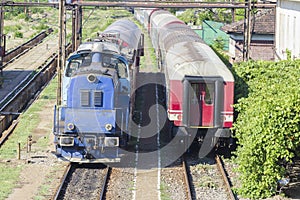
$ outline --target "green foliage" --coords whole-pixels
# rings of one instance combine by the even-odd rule
[[[12,26],[5,26],[4,29],[4,33],[6,34],[10,32],[16,32],[22,29],[21,25],[14,25]]]
[[[235,136],[238,140],[239,145],[236,152],[238,168],[237,169],[240,174],[241,185],[237,190],[240,195],[255,199],[268,197],[276,193],[277,181],[286,175],[286,171],[282,163],[283,160],[289,162],[295,156],[294,153],[300,142],[300,84],[299,80],[300,68],[300,60],[295,61],[265,62],[260,61],[256,62],[252,61],[238,64],[233,67],[236,74],[248,89],[247,93],[244,97],[239,99],[235,107],[239,114],[234,126]]]
[[[216,38],[212,46],[217,49],[223,49],[225,45],[225,43],[222,37],[220,36],[217,38]]]
[[[185,12],[178,16],[178,18],[188,24],[189,23],[193,23],[194,25],[198,25],[202,22],[198,20],[197,19],[197,10],[195,9],[187,9]]]
[[[39,32],[43,31],[44,30],[48,30],[46,29],[51,28],[45,23],[39,23],[38,25],[33,27],[33,28]]]
[[[18,14],[17,19],[24,19],[26,21],[30,20],[29,19],[29,18],[28,14],[23,13],[19,13],[21,14]]]
[[[223,62],[227,67],[231,67],[231,63],[229,61],[229,55],[227,54],[223,51],[223,47],[219,48],[219,46],[217,45],[212,45],[211,47],[218,56]]]
[[[17,31],[14,33],[14,37],[17,38],[23,38],[23,33],[19,31]]]
[[[236,9],[235,12],[235,21],[237,21],[244,20],[245,10],[243,9]]]
[[[229,13],[228,14],[227,9],[187,9],[184,13],[178,16],[178,18],[186,23],[191,23],[195,25],[201,25],[203,20],[209,20],[221,22],[230,23],[231,21],[231,13]]]
[[[290,50],[288,49],[286,49],[287,59],[287,60],[291,60],[292,58],[292,54]]]
[[[4,19],[7,20],[14,18],[14,17],[20,15],[18,14],[24,13],[24,8],[22,7],[18,7],[14,6],[16,7],[5,7],[8,11],[9,12],[5,12],[4,17],[5,15]]]

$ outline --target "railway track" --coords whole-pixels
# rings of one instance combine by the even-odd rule
[[[191,200],[193,199],[192,192],[192,183],[190,177],[190,172],[184,157],[182,157],[175,162],[171,165],[163,168],[161,170],[161,197],[165,197],[168,199],[182,199]]]
[[[6,66],[4,73],[5,80],[12,82],[4,84],[4,85],[0,92],[1,101],[0,102],[0,148],[10,134],[11,134],[18,123],[18,118],[21,113],[33,103],[43,89],[52,79],[55,75],[57,66],[57,45],[53,43],[53,35],[43,43],[41,43],[42,38],[38,37],[34,40],[37,44],[32,41],[30,41],[31,46],[36,46],[25,53],[23,51],[21,56],[17,55],[17,59],[11,59],[13,62]],[[69,52],[71,46],[68,46],[67,51]]]
[[[192,195],[191,184],[189,177],[189,171],[187,167],[186,161],[184,160],[183,159],[182,164],[184,175],[184,179],[186,187],[186,189],[187,199],[191,200],[192,199]]]
[[[37,96],[53,77],[55,74],[56,67],[56,63],[57,56],[53,56],[51,60],[38,72],[33,76],[28,76],[28,78],[20,83],[7,97],[0,102],[0,133],[2,133],[0,139],[0,148],[10,134],[11,134],[18,123],[18,116],[32,103],[33,103]]]
[[[213,152],[206,157],[200,158],[193,152],[185,156],[188,179],[190,183],[190,190],[191,196],[187,199],[193,199],[216,200],[237,200],[236,196],[233,192],[231,186],[232,186],[225,168],[221,157]]]
[[[228,193],[228,196],[230,200],[236,200],[237,198],[234,194],[231,188],[231,185],[227,174],[224,167],[222,159],[219,155],[216,155],[215,159],[217,164],[218,169],[222,176],[224,183],[225,186]]]
[[[56,192],[52,198],[53,200],[70,199],[104,199],[107,185],[111,170],[112,169],[103,165],[79,164],[70,164],[66,169],[64,175],[61,180],[61,183],[58,188]]]
[[[57,45],[53,43],[54,35],[48,37],[41,43],[42,38],[37,36],[35,40],[29,42],[31,47],[35,47],[25,51],[20,51],[23,55],[12,53],[15,57],[9,59],[13,61],[6,65],[3,74],[4,81],[1,89],[0,90],[0,134],[10,126],[13,120],[15,120],[20,113],[26,108],[27,104],[34,99],[39,90],[51,80],[56,70],[56,59]],[[23,45],[16,49],[23,49]]]

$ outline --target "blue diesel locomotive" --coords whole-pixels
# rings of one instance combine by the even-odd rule
[[[76,51],[71,54],[67,60],[62,79],[62,105],[55,107],[54,120],[54,131],[56,150],[57,155],[68,161],[75,162],[99,162],[104,163],[119,162],[121,157],[119,146],[125,146],[128,138],[128,126],[131,115],[133,101],[132,88],[134,88],[135,76],[139,66],[139,58],[142,54],[143,50],[143,36],[139,28],[132,22],[128,20],[118,20],[112,24],[93,41],[81,44]]]

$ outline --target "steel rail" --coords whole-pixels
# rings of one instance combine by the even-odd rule
[[[223,163],[221,159],[217,154],[215,158],[215,159],[219,170],[221,174],[227,191],[229,196],[230,200],[236,200],[236,197],[233,192],[231,188],[231,185],[230,185],[228,177],[224,169]]]
[[[0,139],[0,149],[3,144],[4,144],[8,137],[13,132],[19,121],[19,119],[15,119],[17,120],[14,120],[7,130],[4,131],[0,136],[1,136]]]
[[[67,177],[68,177],[69,173],[70,173],[71,169],[74,165],[73,165],[70,163],[69,163],[66,168],[64,172],[64,174],[62,178],[60,180],[60,185],[58,186],[54,195],[51,199],[53,200],[57,200],[61,191],[61,189],[62,189]]]
[[[102,189],[100,194],[99,196],[99,200],[104,200],[105,198],[106,187],[107,185],[109,176],[111,172],[111,168],[107,166],[104,179],[103,182],[102,186],[101,190]]]
[[[188,200],[192,200],[192,194],[190,186],[191,184],[190,185],[190,180],[188,176],[188,169],[186,163],[186,162],[183,158],[182,164],[184,171],[184,180],[186,184],[186,188],[187,198]]]

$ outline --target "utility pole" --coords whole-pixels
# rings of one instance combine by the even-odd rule
[[[82,27],[83,17],[82,6],[78,6],[76,10],[76,21],[75,28],[76,32],[75,45],[75,49],[77,49],[81,42],[82,38]]]
[[[57,69],[58,80],[57,97],[57,104],[58,106],[61,105],[61,75],[63,67],[63,66],[65,63],[65,54],[66,56],[65,49],[65,27],[66,29],[65,22],[65,0],[60,0],[59,3],[59,44],[58,58]]]
[[[72,22],[72,51],[75,51],[77,49],[81,42],[82,34],[82,6],[74,6],[76,7],[72,9],[72,17],[73,15]]]
[[[247,7],[245,8],[244,23],[244,35],[243,52],[243,61],[248,61],[250,57],[250,53],[251,37],[251,13],[252,9],[251,0],[248,0],[247,3]]]
[[[235,9],[233,8],[231,9],[232,21],[231,20],[232,23],[235,22]],[[234,4],[235,0],[231,0],[231,3]]]
[[[75,50],[75,46],[76,34],[76,25],[75,27],[76,23],[76,20],[77,6],[76,6],[72,8],[72,40],[71,38],[72,44],[72,52],[76,51]]]
[[[4,0],[1,1],[0,16],[0,75],[3,76],[3,61],[5,52],[5,48],[3,44],[3,40],[4,36],[3,37],[4,21],[4,10],[3,8]]]

